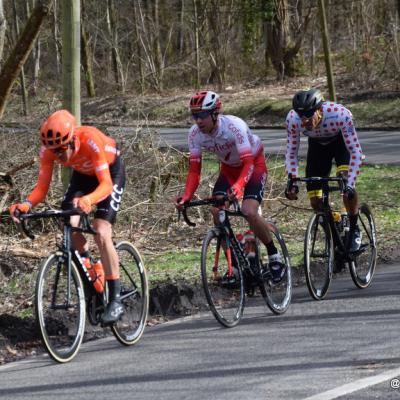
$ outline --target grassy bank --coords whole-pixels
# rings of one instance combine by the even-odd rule
[[[397,243],[399,233],[400,199],[400,167],[383,165],[376,166],[364,165],[357,184],[360,201],[368,203],[374,215],[378,234],[378,255],[381,262],[398,258]],[[294,267],[301,267],[303,259],[303,237],[311,211],[304,187],[300,190],[299,200],[290,202],[284,198],[283,193],[285,182],[283,161],[280,157],[268,161],[270,171],[265,200],[263,204],[263,214],[277,223],[287,243]],[[183,279],[187,280],[198,279],[200,272],[200,258],[201,240],[204,233],[212,224],[205,209],[200,216],[194,213],[198,226],[194,228],[189,228],[185,226],[183,221],[176,224],[175,228],[185,239],[176,243],[176,249],[166,251],[160,254],[145,256],[147,267],[150,273],[150,278],[153,283],[168,280]],[[217,164],[210,159],[204,163],[203,176],[215,174]],[[341,200],[339,196],[334,194],[332,198],[333,207],[341,209]],[[207,196],[208,184],[201,186],[200,193]],[[238,222],[238,230],[246,230],[245,224]],[[304,163],[301,163],[301,174],[304,174]]]

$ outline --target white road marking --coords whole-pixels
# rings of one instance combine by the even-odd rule
[[[364,378],[358,380],[318,394],[308,397],[303,400],[329,400],[337,398],[360,390],[383,382],[399,376],[400,374],[400,367],[395,369],[389,370],[377,375]]]

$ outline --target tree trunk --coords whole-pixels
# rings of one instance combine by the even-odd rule
[[[89,46],[86,32],[85,27],[85,15],[84,8],[85,4],[84,0],[82,0],[81,23],[81,52],[82,64],[85,76],[86,87],[87,91],[87,95],[92,98],[95,97],[95,89],[93,76],[92,65],[92,57],[91,50]]]
[[[40,38],[38,37],[34,46],[32,49],[32,53],[30,65],[29,69],[31,73],[31,87],[29,91],[29,95],[33,97],[37,95],[37,92],[39,84],[40,59]],[[30,5],[29,1],[26,1],[25,5],[26,21],[30,15]],[[34,8],[37,0],[32,0],[32,8]]]
[[[80,32],[80,0],[62,1],[62,60],[63,100],[63,107],[71,112],[76,118],[78,124],[80,124],[80,41],[81,37]]]
[[[278,80],[282,80],[285,75],[293,76],[295,71],[294,60],[301,47],[310,19],[311,11],[311,6],[307,14],[297,27],[293,35],[295,39],[293,44],[290,39],[288,4],[288,0],[269,0],[270,10],[270,14],[265,21],[266,46],[269,57],[274,68],[277,73]]]
[[[24,67],[22,66],[20,74],[21,92],[22,101],[23,107],[23,112],[26,117],[28,114],[28,96],[26,86]],[[16,0],[13,1],[14,30],[15,28],[16,37],[19,37],[20,34],[19,29],[18,15],[17,14]]]
[[[200,60],[199,39],[199,34],[198,19],[197,4],[197,0],[193,0],[194,23],[195,43],[195,53],[196,67],[195,86],[197,90],[200,86]]]
[[[400,19],[400,0],[397,0],[397,10],[399,21]]]
[[[81,39],[80,18],[80,0],[70,0],[68,1],[62,1],[62,70],[63,92],[63,107],[71,112],[75,116],[78,126],[81,121],[80,92],[80,43]],[[68,186],[72,172],[72,169],[63,167],[62,170],[62,179],[64,190]]]
[[[319,0],[319,9],[321,25],[321,30],[324,50],[326,69],[327,78],[330,96],[329,100],[336,102],[336,93],[334,84],[334,80],[331,60],[329,40],[329,36],[328,31],[326,19],[325,6],[324,0]]]
[[[160,40],[160,33],[159,10],[159,0],[154,0],[154,34],[153,41],[155,66],[158,79],[158,91],[163,91],[163,71],[164,73],[163,64],[163,59],[161,51]]]
[[[24,29],[15,46],[4,65],[0,75],[0,120],[4,113],[5,107],[13,85],[15,81],[20,73],[23,66],[31,51],[39,32],[45,18],[49,13],[52,1],[53,0],[43,0],[38,2],[38,4],[33,11]]]
[[[121,91],[125,90],[124,80],[122,74],[122,66],[119,54],[118,47],[118,37],[117,33],[115,11],[114,0],[107,0],[107,24],[110,38],[111,42],[111,49],[112,65],[114,74],[114,78]]]
[[[4,13],[3,0],[0,0],[0,68],[2,64],[3,53],[5,37],[6,29],[6,21]]]
[[[54,0],[53,24],[53,37],[55,46],[56,62],[57,73],[60,74],[61,72],[61,63],[62,47],[58,28],[57,15],[57,0]]]
[[[40,39],[38,38],[34,47],[32,51],[32,81],[31,86],[32,84],[32,89],[30,92],[31,96],[36,96],[38,91],[39,83],[40,60],[41,50],[40,43]]]
[[[140,0],[136,0],[133,5],[135,30],[136,40],[136,49],[137,53],[138,65],[140,79],[140,83],[141,93],[143,93],[145,89],[145,83],[144,70],[142,58],[142,48],[140,44],[140,37],[139,24],[138,11],[137,7],[141,8],[140,4]]]
[[[180,21],[178,37],[178,45],[179,57],[183,57],[184,45],[184,41],[185,35],[184,31],[185,21],[184,15],[185,17],[185,0],[181,0],[180,7]]]

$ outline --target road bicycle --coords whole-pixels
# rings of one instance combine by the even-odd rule
[[[270,231],[287,267],[286,273],[281,282],[277,284],[272,283],[272,277],[268,269],[268,257],[265,246],[260,245],[259,239],[255,239],[255,256],[251,258],[234,233],[228,217],[244,217],[237,202],[232,203],[233,209],[225,207],[227,197],[191,201],[184,204],[182,212],[185,222],[190,226],[196,225],[187,217],[187,208],[207,205],[219,208],[218,217],[219,222],[217,226],[209,230],[204,238],[201,251],[201,274],[203,286],[209,308],[219,323],[226,327],[232,327],[238,324],[242,316],[245,304],[245,294],[253,296],[257,287],[268,306],[274,314],[283,314],[288,308],[291,300],[292,290],[292,277],[289,256],[284,240],[274,223],[267,222]]]
[[[339,191],[342,196],[346,185],[343,177],[313,177],[305,178],[288,176],[288,188],[296,182],[319,182],[322,186],[322,207],[320,211],[314,212],[308,223],[304,243],[304,263],[306,282],[311,296],[317,300],[323,299],[327,293],[332,279],[334,267],[340,272],[347,264],[354,284],[359,288],[366,288],[371,284],[376,265],[377,252],[376,241],[376,230],[373,216],[367,204],[360,204],[359,211],[358,225],[360,229],[361,243],[358,252],[350,253],[347,248],[349,237],[349,219],[346,212],[341,213],[332,209],[329,199],[330,192]],[[334,186],[329,185],[333,182]]]
[[[41,265],[37,278],[35,292],[35,312],[43,344],[50,356],[57,362],[64,363],[73,359],[77,353],[84,338],[86,314],[91,325],[101,325],[102,316],[107,302],[108,293],[107,288],[101,293],[95,290],[91,276],[82,261],[77,251],[72,250],[71,243],[71,236],[73,232],[96,234],[87,215],[75,210],[60,211],[56,210],[48,210],[41,212],[20,214],[21,226],[27,237],[34,238],[28,225],[27,220],[50,219],[56,220],[63,231],[62,242],[57,245],[58,249],[50,254]],[[121,299],[124,309],[124,313],[121,319],[110,326],[113,333],[118,341],[124,345],[132,345],[138,342],[144,331],[148,313],[149,296],[148,291],[148,283],[144,264],[138,251],[132,244],[126,241],[122,241],[114,244],[119,257],[121,288]],[[70,217],[80,214],[80,222],[79,227],[71,226]]]

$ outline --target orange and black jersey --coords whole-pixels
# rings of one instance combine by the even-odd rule
[[[112,193],[113,186],[110,174],[109,167],[115,161],[118,151],[114,139],[107,136],[95,127],[85,126],[80,126],[74,130],[74,134],[77,138],[75,151],[67,162],[61,162],[57,156],[53,151],[42,146],[40,150],[40,168],[38,181],[36,186],[27,199],[34,206],[44,200],[46,196],[51,182],[54,164],[58,163],[71,168],[76,171],[89,176],[96,176],[99,183],[98,187],[88,195],[92,204],[95,204],[108,196]]]

